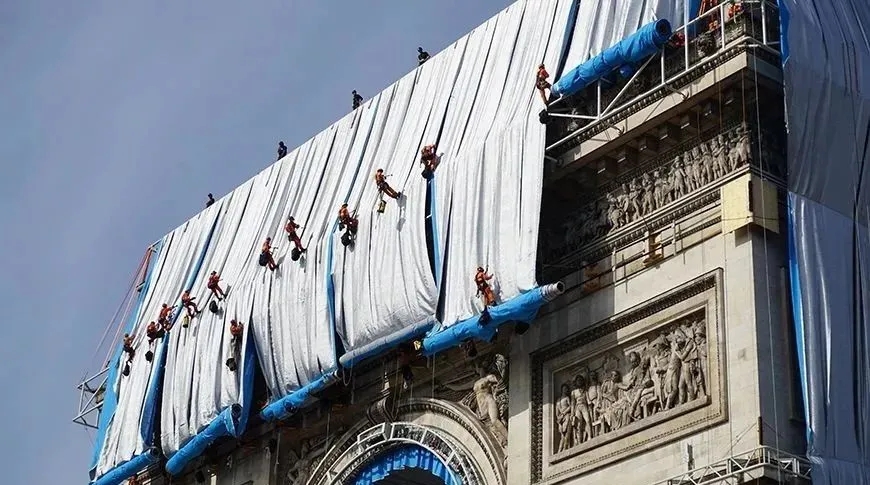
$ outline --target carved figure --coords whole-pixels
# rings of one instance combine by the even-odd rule
[[[654,189],[653,181],[650,177],[649,173],[645,173],[642,178],[641,182],[643,190],[642,206],[644,215],[648,214],[654,210],[655,210]]]
[[[592,438],[592,421],[589,406],[590,402],[587,394],[586,381],[583,375],[578,374],[574,377],[573,382],[574,388],[571,392],[571,397],[573,404],[573,444],[579,444]]]
[[[735,169],[744,164],[749,164],[751,157],[751,149],[749,133],[746,126],[742,125],[736,132],[734,144],[730,153],[732,169]]]
[[[723,177],[728,174],[731,170],[729,170],[727,157],[728,157],[727,147],[725,144],[725,137],[720,134],[710,141],[711,147],[712,145],[713,157],[716,162],[716,178]]]
[[[609,200],[603,200],[599,202],[597,214],[598,214],[597,221],[598,219],[597,228],[597,237],[605,236],[610,228],[609,221],[609,213],[608,209],[609,205]]]
[[[633,218],[638,218],[642,216],[642,206],[640,198],[641,188],[638,183],[638,179],[634,177],[629,184],[629,199],[631,203],[633,214]]]
[[[493,433],[504,447],[507,443],[507,431],[506,426],[502,423],[498,403],[496,397],[496,387],[499,383],[498,378],[494,375],[489,373],[482,366],[478,366],[477,371],[480,378],[474,383],[473,390],[475,394],[477,402],[478,417],[482,420],[489,419],[489,425]]]
[[[650,344],[650,358],[651,370],[650,375],[654,385],[653,389],[655,394],[656,400],[655,408],[659,410],[665,409],[667,398],[665,391],[665,383],[666,375],[670,354],[670,347],[665,337],[661,335]]]
[[[701,150],[697,145],[691,149],[692,169],[694,184],[693,190],[700,189],[706,183],[704,179],[704,170]]]
[[[307,483],[313,468],[312,464],[315,457],[311,452],[309,440],[304,440],[301,446],[300,452],[297,456],[294,451],[290,450],[291,459],[294,465],[288,470],[287,477],[288,482],[293,485],[303,485]]]
[[[570,387],[567,383],[563,383],[561,387],[561,396],[556,405],[556,411],[560,436],[560,440],[558,450],[560,452],[569,449],[572,445],[573,432],[571,395],[571,391]]]
[[[486,422],[494,436],[502,446],[507,446],[507,427],[505,421],[507,410],[507,359],[500,354],[495,356],[493,361],[488,367],[479,363],[474,365],[478,375],[476,379],[470,382],[464,378],[459,378],[465,382],[459,384],[453,383],[446,383],[439,386],[443,389],[447,389],[455,391],[472,391],[459,401],[474,411],[482,422]]]
[[[297,454],[294,450],[290,449],[288,459],[293,463],[286,475],[287,483],[291,485],[306,485],[323,456],[331,446],[334,439],[342,434],[341,430],[333,433],[319,444],[315,445],[313,439],[302,441],[300,452]]]
[[[607,193],[608,211],[608,223],[610,228],[614,229],[620,226],[622,219],[621,203],[613,193]]]
[[[714,169],[714,160],[710,150],[706,143],[700,145],[702,168],[702,177],[705,185],[713,181],[716,177]]]
[[[654,209],[658,209],[664,206],[667,202],[667,198],[665,194],[668,192],[667,179],[663,178],[660,171],[656,170],[653,173],[653,200],[655,201],[655,205]]]
[[[649,367],[647,362],[643,361],[637,352],[633,351],[628,354],[630,369],[625,376],[622,384],[620,387],[624,392],[622,398],[626,405],[625,407],[626,411],[623,416],[623,426],[628,425],[633,420],[638,420],[646,417],[644,411],[646,404],[652,400],[653,393],[652,389],[653,383],[649,376]]]
[[[696,397],[703,397],[707,395],[707,357],[707,346],[705,325],[703,320],[697,320],[694,325],[694,335],[693,337],[697,354],[693,366],[693,371],[696,391]]]
[[[684,169],[683,158],[678,157],[673,167],[672,190],[674,201],[684,196],[689,191],[686,183],[687,176]]]

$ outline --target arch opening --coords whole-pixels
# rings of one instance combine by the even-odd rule
[[[403,444],[396,446],[390,447],[374,456],[359,468],[348,483],[355,485],[368,485],[372,484],[387,485],[399,484],[418,485],[461,485],[462,481],[452,469],[444,463],[442,459],[430,450],[416,444]]]
[[[433,475],[425,470],[412,468],[394,472],[390,474],[378,483],[378,485],[446,485],[446,482],[442,479]]]

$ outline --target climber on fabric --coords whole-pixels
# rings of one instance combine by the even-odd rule
[[[495,295],[488,281],[492,279],[494,275],[487,274],[487,270],[482,267],[478,267],[476,274],[474,279],[477,287],[477,296],[483,298],[484,308],[495,304],[496,300]]]
[[[346,203],[341,206],[339,210],[338,221],[339,230],[345,230],[345,233],[341,237],[341,242],[343,246],[348,247],[354,244],[358,225],[358,221],[349,211]],[[381,205],[384,206],[385,202],[381,200]]]
[[[544,103],[546,106],[548,103],[548,97],[545,91],[551,89],[551,84],[548,82],[549,74],[546,69],[544,64],[540,64],[538,67],[536,77],[536,87],[539,92]]]
[[[302,246],[301,240],[297,233],[297,229],[301,229],[300,225],[296,224],[293,216],[289,216],[286,224],[284,229],[287,234],[288,241],[294,243],[295,247],[299,252],[304,252],[308,250]]]
[[[160,311],[158,319],[158,323],[164,327],[169,324],[169,317],[175,309],[176,307],[174,304],[171,308],[168,304],[164,303]]]
[[[374,179],[376,183],[381,199],[383,194],[395,199],[399,199],[403,195],[399,192],[396,192],[389,184],[386,179],[389,175],[385,175],[383,169],[378,168],[376,172]]]
[[[162,338],[167,330],[166,325],[163,325],[162,328],[153,321],[149,323],[146,329],[146,335],[149,339],[148,342],[149,350],[146,352],[145,357],[146,361],[151,362],[153,359],[154,354],[151,348],[153,347],[155,340]]]
[[[423,147],[421,150],[421,157],[420,162],[424,167],[422,174],[424,178],[429,179],[431,178],[438,164],[438,158],[436,154],[436,145],[432,144]]]
[[[288,151],[287,147],[286,146],[283,141],[279,141],[278,148],[278,155],[277,159],[279,160],[287,155]]]
[[[148,343],[150,347],[156,339],[162,338],[165,334],[165,329],[160,327],[153,321],[148,324],[146,328],[146,335],[150,341]]]
[[[213,194],[210,193],[206,196],[208,197],[205,207],[208,208],[215,203],[215,198],[214,200]]]
[[[278,265],[275,263],[272,252],[274,248],[271,245],[271,237],[267,237],[264,242],[261,249],[261,253],[258,262],[260,266],[267,267],[272,271],[278,268]]]
[[[123,350],[127,355],[127,359],[122,370],[122,376],[129,376],[130,370],[130,366],[133,361],[135,355],[135,351],[133,345],[134,338],[128,334],[125,333],[123,339]]]
[[[192,297],[190,293],[190,289],[186,289],[183,293],[181,297],[182,304],[187,311],[188,317],[193,318],[197,314],[202,312],[194,301],[197,297]]]
[[[232,354],[225,363],[230,371],[234,372],[237,368],[236,359],[235,357],[240,354],[241,346],[243,338],[243,324],[234,319],[230,321],[230,326],[229,330],[231,335],[231,350]]]
[[[346,226],[348,231],[352,234],[356,234],[357,225],[358,221],[349,213],[348,206],[345,202],[341,207],[339,211],[338,219],[339,225],[339,229],[344,229]]]
[[[212,271],[208,279],[207,283],[207,287],[217,299],[219,301],[226,297],[225,293],[220,286],[219,283],[221,280],[220,276],[218,275],[216,271]]]
[[[424,51],[422,47],[418,47],[417,51],[418,53],[418,66],[423,64],[430,59],[431,56],[430,56],[428,52]]]
[[[362,105],[363,101],[363,97],[362,96],[358,94],[356,90],[352,90],[352,95],[353,97],[352,106],[354,110],[358,108]]]
[[[127,355],[127,363],[131,363],[135,355],[135,351],[133,347],[134,339],[133,337],[126,333],[125,332],[123,339],[123,350]]]

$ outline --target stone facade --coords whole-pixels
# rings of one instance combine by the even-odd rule
[[[575,252],[587,257],[588,249],[598,249],[599,244],[609,241],[639,238],[632,229],[642,225],[645,230],[654,230],[669,223],[673,214],[686,212],[677,208],[690,206],[690,210],[696,210],[712,201],[700,198],[725,181],[747,171],[751,167],[777,179],[784,175],[784,159],[779,149],[781,143],[777,134],[762,131],[746,123],[740,123],[712,136],[691,141],[673,149],[621,175],[611,182],[603,183],[598,190],[579,195],[577,209],[567,212],[556,207],[548,207],[546,212],[554,215],[543,221],[540,240],[539,257],[550,263],[561,261]]]
[[[532,355],[532,465],[537,477],[574,470],[588,471],[667,441],[723,421],[726,417],[721,350],[724,346],[720,270],[653,299],[641,306],[607,319]]]
[[[783,281],[770,282],[769,275],[782,263],[781,240],[750,227],[741,233],[721,233],[720,185],[751,171],[779,181],[784,175],[781,136],[733,118],[672,145],[670,149],[591,184],[595,190],[581,192],[555,210],[544,205],[539,259],[558,270],[569,289],[563,297],[546,307],[522,337],[503,330],[495,340],[410,363],[414,382],[403,388],[395,355],[357,366],[316,405],[277,425],[262,424],[246,444],[236,443],[191,467],[207,471],[217,485],[328,485],[350,481],[368,461],[397,446],[415,444],[430,450],[467,485],[589,484],[617,482],[623,485],[649,485],[728,456],[772,444],[800,454],[802,428],[792,422],[791,404],[776,396],[794,395],[786,352],[788,326]],[[648,253],[652,232],[667,244],[653,259]],[[196,484],[192,471],[171,483]],[[541,282],[553,282],[546,271]]]

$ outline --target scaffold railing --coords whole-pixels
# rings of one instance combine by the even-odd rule
[[[751,479],[759,478],[760,473],[768,472],[783,479],[789,479],[797,478],[810,480],[811,464],[807,459],[767,446],[762,446],[746,452],[733,455],[716,462],[652,484],[650,485],[699,485],[738,484]]]
[[[96,374],[83,380],[77,387],[79,391],[79,409],[77,414],[74,418],[72,422],[94,429],[98,428],[99,417],[99,413],[102,407],[108,376],[108,367],[105,367]]]
[[[647,59],[616,92],[616,86],[606,87],[607,81],[600,79],[580,93],[559,98],[548,105],[545,117],[571,120],[565,135],[546,147],[549,152],[598,127],[607,126],[611,119],[658,92],[668,92],[682,94],[676,87],[701,74],[704,68],[715,64],[717,59],[741,49],[760,49],[779,57],[778,6],[768,0],[725,0],[674,31],[673,39],[681,39],[679,47],[669,46]],[[729,35],[729,26],[734,24],[743,18],[750,27],[741,29],[736,37]],[[586,110],[570,104],[580,95],[586,95]]]

